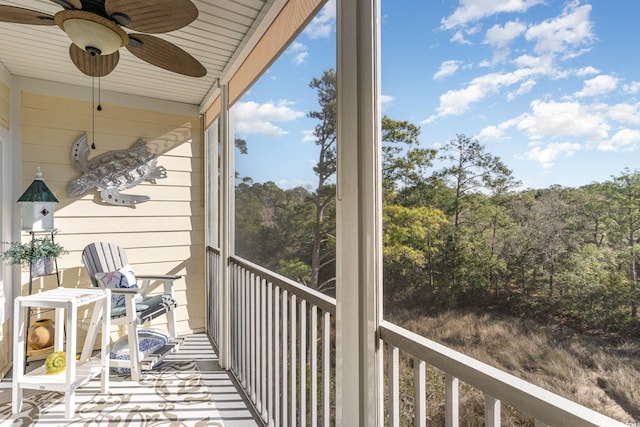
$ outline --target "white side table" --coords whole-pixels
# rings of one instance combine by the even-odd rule
[[[101,375],[101,393],[107,393],[109,384],[109,337],[111,302],[110,290],[101,288],[67,288],[59,287],[52,290],[26,296],[17,297],[14,302],[13,378],[12,411],[16,415],[21,409],[24,389],[52,390],[65,393],[65,418],[72,418],[75,412],[75,389],[97,376]],[[54,351],[66,351],[66,370],[56,374],[47,374],[43,366],[25,374],[24,369],[25,342],[27,333],[25,326],[25,311],[27,307],[55,308],[55,334]],[[95,302],[87,335],[80,358],[76,361],[77,321],[78,308]],[[102,327],[101,355],[92,357],[92,351],[99,327]],[[63,335],[66,328],[66,349]]]

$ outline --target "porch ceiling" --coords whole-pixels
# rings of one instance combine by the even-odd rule
[[[186,27],[169,33],[154,35],[171,42],[188,52],[201,62],[207,70],[207,75],[201,78],[187,77],[155,67],[135,57],[125,48],[120,49],[120,62],[112,73],[100,80],[101,88],[105,90],[200,105],[206,100],[207,96],[242,54],[263,19],[276,0],[192,0],[199,12],[198,19]],[[92,78],[80,72],[73,64],[69,56],[70,41],[66,34],[56,26],[38,26],[0,22],[0,61],[13,75],[71,84],[91,88]],[[0,4],[22,7],[53,14],[63,9],[50,0],[0,0]]]

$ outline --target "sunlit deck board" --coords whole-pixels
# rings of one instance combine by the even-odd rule
[[[183,345],[177,353],[167,356],[163,365],[152,371],[145,372],[140,382],[134,382],[128,376],[112,375],[109,394],[100,394],[100,381],[93,381],[77,391],[77,410],[74,418],[66,421],[64,425],[85,425],[88,420],[93,420],[98,425],[117,426],[152,420],[182,421],[186,424],[234,427],[257,426],[252,413],[229,374],[218,365],[218,357],[205,334],[195,334],[186,337]],[[34,426],[51,426],[52,422],[63,421],[64,411],[63,394],[54,392],[25,390],[25,403],[19,416],[11,416],[11,374],[0,381],[0,425],[21,419]],[[40,363],[33,362],[31,368]]]

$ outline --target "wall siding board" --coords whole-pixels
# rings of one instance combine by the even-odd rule
[[[130,216],[192,216],[197,214],[198,203],[189,202],[159,201],[152,200],[139,204],[134,208],[129,207],[95,203],[94,199],[100,203],[103,203],[99,195],[93,194],[85,196],[81,199],[76,199],[71,203],[62,207],[56,207],[56,219],[59,213],[61,217],[66,216],[82,217],[90,209],[95,205],[99,206],[103,209],[110,209],[109,215],[119,216],[124,220]],[[145,194],[143,187],[137,187],[122,193],[124,194]],[[57,192],[57,198],[61,193],[64,197],[64,192]],[[44,173],[45,181],[47,175]]]
[[[144,247],[151,247],[166,248],[173,247],[167,242],[180,242],[191,241],[191,243],[197,245],[204,244],[204,236],[200,233],[185,230],[167,231],[163,231],[151,233],[126,233],[120,232],[100,234],[97,233],[93,234],[96,241],[108,241],[117,242],[119,245],[131,248],[140,244],[140,240],[144,238]],[[66,249],[81,250],[84,246],[84,237],[81,235],[76,235],[64,234],[64,245]]]
[[[181,304],[177,311],[179,334],[204,330],[204,210],[202,200],[203,175],[202,160],[203,147],[201,122],[195,107],[193,115],[173,114],[113,105],[103,105],[104,110],[96,115],[96,131],[95,138],[98,149],[90,153],[90,158],[111,150],[126,149],[141,136],[158,156],[158,164],[167,168],[168,176],[155,184],[145,183],[124,192],[151,196],[151,200],[132,208],[108,205],[102,202],[96,190],[92,190],[81,198],[71,199],[66,196],[66,188],[69,182],[79,177],[80,173],[70,165],[71,148],[76,138],[91,127],[91,102],[32,93],[23,91],[21,95],[21,120],[22,184],[25,189],[33,179],[36,167],[41,167],[45,181],[57,198],[55,226],[60,230],[56,238],[70,253],[61,257],[58,263],[63,286],[76,287],[90,287],[89,279],[81,263],[81,251],[84,246],[94,241],[112,241],[126,248],[130,262],[138,274],[182,274],[184,278],[176,282],[176,294]],[[34,291],[56,287],[55,275],[34,280]],[[28,271],[22,273],[22,288],[25,293],[28,285]],[[152,324],[162,327],[166,319],[162,318]],[[2,103],[2,88],[0,83],[0,106]],[[23,241],[28,241],[28,235],[23,232]],[[113,339],[118,336],[114,328]],[[88,319],[81,319],[83,325]]]
[[[10,96],[9,87],[4,83],[0,81],[0,126],[6,128],[4,129],[9,129],[10,117]],[[0,370],[1,368],[1,361],[0,359]]]
[[[128,217],[125,222],[121,217],[115,217],[104,216],[93,220],[86,220],[84,216],[76,217],[71,216],[65,217],[61,217],[56,214],[55,226],[60,229],[65,231],[65,235],[71,236],[89,234],[99,235],[103,234],[107,235],[111,232],[116,233],[144,233],[153,234],[161,230],[165,232],[170,231],[174,231],[187,230],[192,233],[204,233],[204,222],[197,218],[160,216],[158,217]],[[85,239],[83,236],[83,244]]]

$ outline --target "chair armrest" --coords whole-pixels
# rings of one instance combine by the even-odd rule
[[[183,277],[184,276],[178,275],[136,275],[136,278],[142,281],[140,288],[143,290],[142,294],[146,296],[148,292],[152,289],[149,286],[151,282],[162,282],[164,285],[164,289],[165,293],[171,295],[173,298],[173,282]]]
[[[137,278],[145,279],[166,280],[175,280],[179,279],[183,277],[182,275],[136,275]]]
[[[142,294],[143,289],[139,288],[108,288],[110,289],[112,294],[138,294]]]
[[[108,287],[111,291],[111,293],[120,294],[132,294],[143,294],[143,289],[141,288],[122,288]],[[102,285],[100,281],[101,280],[97,280],[97,276],[100,274],[98,273],[95,274],[96,278],[97,283],[98,281],[99,287],[104,287],[103,283]]]

